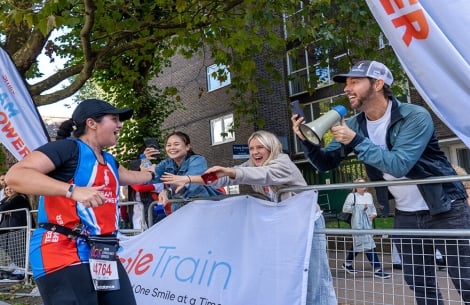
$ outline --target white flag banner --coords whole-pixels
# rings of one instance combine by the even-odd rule
[[[288,305],[305,304],[308,267],[315,218],[320,214],[317,203],[317,191],[307,191],[277,204],[248,196],[230,197],[220,201],[201,200],[189,203],[141,234],[121,241],[121,249],[119,256],[129,275],[138,305],[158,304],[167,305],[187,304],[192,305],[238,305],[242,304],[257,305]]]
[[[441,1],[436,0],[367,0],[368,5],[402,64],[406,72],[422,97],[435,113],[466,145],[470,148],[470,121],[466,115],[470,110],[470,69],[469,65],[470,55],[470,35],[466,34],[470,26],[470,1],[466,0]]]
[[[24,81],[21,77],[9,55],[4,49],[0,48],[0,72],[1,76],[0,89],[0,141],[12,154],[19,161],[30,152],[41,145],[47,143],[49,139],[45,131],[42,120],[26,87]]]

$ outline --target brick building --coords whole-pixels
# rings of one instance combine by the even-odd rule
[[[166,69],[154,82],[159,87],[173,86],[179,90],[184,109],[178,110],[165,119],[163,127],[169,131],[180,130],[189,133],[194,150],[207,158],[209,165],[235,166],[247,159],[234,159],[232,146],[245,144],[248,137],[256,128],[255,124],[242,121],[239,128],[235,129],[233,135],[220,139],[220,132],[226,133],[234,112],[230,105],[231,97],[226,90],[230,84],[230,78],[220,81],[211,77],[211,72],[223,67],[214,67],[213,62],[210,58],[195,56],[189,59],[176,55],[172,61],[172,66]],[[279,81],[271,81],[269,88],[260,87],[257,97],[260,102],[257,114],[267,122],[263,129],[273,132],[278,136],[286,153],[288,153],[304,174],[309,184],[350,182],[352,177],[359,174],[363,169],[359,168],[346,174],[341,168],[332,173],[318,173],[305,159],[302,151],[291,131],[290,120],[289,101],[300,100],[309,121],[330,110],[333,105],[342,104],[353,113],[340,85],[334,83],[331,78],[338,71],[333,61],[329,67],[314,65],[314,48],[288,50],[285,57],[279,58],[276,67],[284,77]],[[442,148],[452,163],[457,164],[470,172],[470,151],[449,129],[449,128],[431,112],[435,122],[436,132]],[[406,96],[400,98],[400,100],[419,104],[430,109],[412,86]],[[309,80],[313,74],[317,77],[317,82],[314,94],[309,91]],[[347,54],[335,54],[335,60],[339,60]],[[264,76],[269,75],[261,69],[257,72]],[[357,162],[354,156],[351,156],[351,163]],[[262,60],[261,55],[258,60]]]

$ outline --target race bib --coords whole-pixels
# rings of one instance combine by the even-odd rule
[[[90,251],[89,262],[92,279],[95,290],[100,291],[118,290],[120,287],[117,265],[116,253],[118,246],[117,240],[113,243],[108,241],[102,242],[92,239],[90,242]]]

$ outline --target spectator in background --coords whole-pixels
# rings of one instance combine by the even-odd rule
[[[148,217],[148,210],[151,203],[158,200],[158,196],[157,191],[161,191],[163,188],[163,184],[139,184],[126,186],[127,201],[141,202],[141,204],[126,205],[121,207],[122,213],[128,216],[129,228],[140,230],[144,230],[148,228],[149,224],[147,223]],[[141,159],[135,159],[130,161],[129,165],[129,169],[139,171],[141,164]],[[162,205],[160,208],[163,209]]]
[[[163,190],[163,183],[158,183],[154,184],[129,185],[129,191],[131,198],[136,198],[133,200],[142,202],[143,209],[142,214],[143,220],[147,227],[151,226],[164,218],[171,213],[171,204],[164,205],[158,204],[158,194],[160,192]],[[148,212],[152,213],[152,219],[150,223],[148,223]],[[152,202],[156,202],[157,204],[153,206],[152,211],[148,211]],[[139,221],[134,216],[133,221]]]
[[[264,195],[271,200],[276,201],[280,189],[288,187],[307,186],[306,182],[297,166],[290,160],[289,156],[282,152],[282,145],[276,136],[269,132],[260,130],[253,133],[248,140],[250,159],[239,166],[233,167],[227,167],[215,166],[208,169],[205,173],[216,177],[211,185],[219,187],[228,185],[245,184],[251,185],[254,191]],[[326,251],[326,235],[314,233],[312,242],[307,289],[307,305],[336,305],[337,303]],[[162,177],[162,181],[182,187],[189,181],[193,183],[204,184],[204,179],[200,175],[187,177],[170,174],[166,174]],[[314,232],[325,229],[325,221],[317,204],[317,218],[314,225]],[[285,192],[280,199],[285,199],[295,194]]]
[[[213,187],[192,183],[189,177],[193,175],[202,175],[207,169],[207,160],[202,156],[195,153],[192,149],[189,136],[181,131],[175,131],[167,136],[165,143],[165,150],[168,157],[158,163],[155,169],[156,176],[151,183],[160,183],[164,182],[161,178],[166,173],[177,175],[185,177],[186,181],[184,185],[178,189],[168,181],[166,187],[162,190],[157,190],[159,203],[163,205],[167,205],[170,199],[187,199],[223,195],[223,192]],[[155,155],[159,153],[158,149],[151,147],[147,147],[144,152],[145,155],[148,160],[156,160]],[[171,210],[172,212],[181,207],[182,203],[171,203]]]
[[[0,176],[0,204],[1,204],[3,199],[6,197],[5,192],[5,185],[6,187],[5,178],[5,173],[1,173]],[[2,218],[2,214],[0,214],[0,222]]]
[[[27,229],[12,229],[8,230],[0,230],[0,245],[6,252],[13,262],[9,271],[5,271],[2,275],[4,279],[15,280],[23,280],[25,275],[25,261],[26,251],[25,252],[26,235]],[[6,196],[2,201],[0,205],[0,212],[4,212],[0,224],[0,228],[5,229],[16,227],[26,227],[28,223],[27,221],[30,216],[31,204],[29,198],[24,194],[18,193],[9,186],[8,185],[4,187]],[[32,222],[31,227],[36,226]],[[15,211],[18,209],[27,209],[25,210],[21,210]]]
[[[352,213],[351,224],[351,228],[367,230],[373,229],[372,222],[377,215],[376,208],[375,208],[372,195],[366,191],[366,187],[356,187],[346,198],[343,207],[343,213]],[[355,256],[364,251],[373,268],[375,277],[384,279],[391,278],[389,274],[383,271],[378,255],[377,255],[375,242],[372,234],[353,234],[353,247],[349,250],[345,261],[342,266],[342,268],[352,275],[358,273],[352,264]],[[358,178],[353,181],[356,183],[366,182],[364,178]]]
[[[120,228],[125,229],[132,229],[132,215],[131,210],[128,205],[126,205],[122,204],[128,201],[128,186],[120,186],[120,204],[121,204],[119,208],[120,212],[120,217],[122,221]]]
[[[5,185],[6,187],[5,180],[5,173],[1,173],[0,176],[0,201],[5,197],[5,193],[4,195],[5,189]]]

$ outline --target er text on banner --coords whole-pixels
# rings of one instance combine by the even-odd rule
[[[464,0],[446,1],[424,0],[401,1],[397,0],[366,0],[374,16],[398,57],[405,71],[422,97],[435,113],[466,145],[470,148],[470,122],[465,115],[470,108],[470,68],[469,64],[470,56],[470,36],[463,34],[470,26],[470,1]]]

